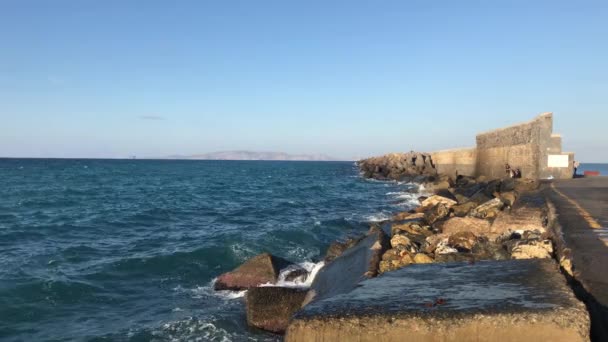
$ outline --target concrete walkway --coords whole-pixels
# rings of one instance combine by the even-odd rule
[[[574,276],[583,288],[580,295],[585,301],[592,316],[592,335],[595,340],[607,340],[608,336],[608,177],[592,177],[566,180],[557,180],[552,183],[548,192],[549,199],[554,203],[558,216],[558,220],[561,226],[566,247],[570,248],[574,267]]]

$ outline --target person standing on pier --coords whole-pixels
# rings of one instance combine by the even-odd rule
[[[580,165],[581,164],[577,161],[573,161],[573,170],[574,168],[573,178],[576,178],[577,174],[577,170]]]

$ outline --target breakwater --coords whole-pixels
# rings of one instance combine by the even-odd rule
[[[427,193],[419,198],[420,206],[416,209],[396,214],[389,220],[375,224],[366,235],[339,245],[344,248],[329,248],[333,258],[316,274],[309,288],[289,289],[279,286],[260,292],[244,281],[242,289],[249,288],[246,298],[248,320],[251,325],[276,332],[287,332],[286,341],[348,340],[357,336],[358,340],[397,340],[399,336],[416,336],[419,340],[438,341],[450,337],[459,340],[529,340],[584,341],[589,339],[589,316],[583,304],[577,300],[555,262],[554,235],[549,226],[548,207],[536,181],[527,179],[490,179],[461,176],[454,178],[444,175],[430,175],[422,186]],[[232,275],[247,279],[250,270],[277,278],[280,270],[271,268],[272,261],[261,263],[255,259],[233,271]]]

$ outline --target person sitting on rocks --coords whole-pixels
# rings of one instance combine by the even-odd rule
[[[521,178],[522,176],[520,168],[516,168],[515,170],[512,178]]]
[[[505,170],[506,174],[509,178],[513,178],[513,176],[511,168],[509,164],[507,162],[505,165]]]

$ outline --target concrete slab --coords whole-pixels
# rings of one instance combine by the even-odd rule
[[[353,291],[313,302],[295,315],[287,331],[286,341],[404,341],[558,341],[585,341],[589,339],[589,317],[584,305],[575,298],[553,260],[511,260],[480,262],[471,265],[464,263],[414,265],[361,282]]]
[[[608,177],[593,177],[554,181],[546,191],[548,197],[555,207],[561,235],[564,245],[562,253],[571,260],[574,280],[580,284],[579,296],[585,301],[592,316],[592,339],[599,341],[608,341]]]

